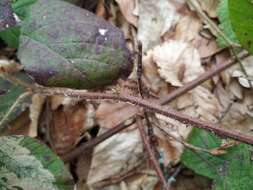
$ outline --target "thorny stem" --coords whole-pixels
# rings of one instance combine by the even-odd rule
[[[139,130],[145,147],[148,153],[150,161],[153,163],[154,167],[158,177],[160,178],[160,180],[163,184],[164,189],[169,190],[168,186],[167,188],[167,183],[163,173],[160,167],[160,165],[157,159],[157,151],[155,146],[154,145],[154,141],[155,139],[153,131],[153,128],[147,113],[146,109],[144,109],[144,117],[146,121],[147,125],[148,133],[146,134],[143,123],[142,118],[139,117],[141,116],[137,116],[137,125]],[[142,82],[141,80],[142,74],[142,43],[140,42],[138,42],[138,49],[137,68],[137,80],[139,91],[139,93],[142,99],[144,98]]]
[[[144,94],[143,87],[141,79],[142,75],[142,44],[139,40],[137,43],[138,49],[137,66],[137,81],[139,93],[142,99],[144,99]],[[145,118],[148,130],[148,134],[152,148],[155,152],[155,146],[152,145],[154,145],[156,140],[155,137],[153,130],[153,128],[151,122],[149,118],[149,116],[148,112],[144,109],[144,118]]]
[[[52,96],[53,95],[67,96],[70,97],[84,99],[91,99],[96,100],[100,99],[115,100],[132,103],[133,104],[147,109],[179,121],[187,125],[191,125],[198,128],[207,130],[220,136],[227,137],[249,144],[253,145],[253,137],[242,133],[221,128],[214,124],[202,121],[198,119],[190,117],[172,109],[163,107],[149,100],[144,100],[137,97],[126,95],[119,95],[100,93],[92,92],[88,92],[84,90],[76,90],[65,88],[52,88],[46,87],[34,86],[28,85],[31,86],[27,90],[33,92],[31,93],[35,93]]]
[[[137,116],[137,125],[140,132],[141,137],[144,144],[144,146],[148,153],[149,157],[149,158],[152,162],[155,170],[163,185],[164,189],[169,190],[167,183],[162,171],[161,172],[160,166],[153,151],[149,141],[147,137],[147,135],[143,125],[142,120],[141,118]]]
[[[253,137],[242,133],[221,128],[216,125],[211,123],[205,122],[196,118],[190,117],[172,109],[161,106],[149,100],[144,100],[138,97],[131,96],[127,95],[118,95],[101,93],[93,92],[88,92],[84,90],[76,90],[64,88],[52,88],[42,87],[38,87],[31,90],[35,93],[47,95],[56,95],[72,97],[82,99],[91,99],[96,100],[100,99],[109,100],[116,100],[124,102],[128,102],[146,109],[160,114],[169,117],[187,125],[190,125],[202,129],[209,131],[223,137],[227,137],[249,144],[253,145]]]

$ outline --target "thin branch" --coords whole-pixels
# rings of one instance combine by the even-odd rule
[[[138,49],[137,66],[137,81],[139,93],[142,99],[144,99],[144,94],[143,87],[141,79],[142,75],[142,66],[143,68],[142,61],[142,45],[141,41],[138,41],[136,46],[139,46],[137,47]],[[156,143],[156,139],[154,134],[153,129],[151,122],[149,118],[149,116],[148,112],[144,109],[144,118],[145,118],[148,130],[148,136],[153,150],[157,152],[155,146],[152,146]],[[157,153],[156,155],[158,155]]]
[[[228,137],[239,141],[253,145],[253,137],[242,133],[221,128],[214,124],[208,123],[195,118],[190,117],[169,108],[165,108],[148,100],[143,100],[137,97],[122,95],[107,94],[103,93],[88,92],[84,90],[76,90],[64,88],[52,88],[37,86],[32,86],[30,84],[28,90],[34,93],[42,94],[47,95],[57,95],[66,96],[85,99],[112,99],[120,101],[132,103],[133,104],[161,114],[166,116],[177,120],[180,122],[209,131],[215,133],[220,136],[224,137]],[[182,94],[188,90],[192,89],[197,83],[201,83],[213,76],[223,69],[224,69],[230,66],[232,62],[229,64],[224,64],[217,72],[217,69],[211,71],[206,74],[201,76],[199,79],[194,82],[190,83],[192,87],[185,87],[188,89],[181,91]],[[20,84],[22,87],[24,82],[23,81]],[[249,55],[244,55],[245,58]],[[208,77],[205,76],[208,75]],[[18,82],[20,81],[15,81]]]
[[[157,174],[160,179],[160,180],[163,185],[164,189],[169,190],[167,183],[162,171],[161,171],[159,163],[157,160],[155,155],[150,144],[149,140],[148,140],[146,132],[143,125],[142,120],[140,117],[137,117],[137,125],[140,132],[141,137],[144,144],[145,149],[146,149],[149,156],[149,158],[151,161]]]
[[[200,147],[195,146],[184,141],[184,140],[177,137],[172,134],[171,134],[166,131],[161,127],[157,125],[155,126],[163,133],[171,139],[172,139],[180,143],[185,147],[192,150],[199,152],[206,152],[211,154],[209,149],[205,149]]]
[[[144,100],[138,97],[131,96],[127,95],[119,95],[100,93],[92,92],[88,92],[84,90],[76,90],[64,88],[54,88],[42,87],[38,87],[34,89],[31,89],[33,93],[48,95],[55,95],[73,97],[81,99],[91,99],[96,100],[100,99],[115,100],[132,103],[133,104],[144,108],[150,111],[153,111],[160,114],[171,118],[188,125],[209,131],[223,137],[227,137],[246,143],[253,145],[253,137],[242,133],[221,128],[217,125],[200,120],[183,114],[177,111],[159,105],[149,100]]]

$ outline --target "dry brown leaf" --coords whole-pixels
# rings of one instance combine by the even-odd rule
[[[135,7],[135,2],[136,4],[135,0],[116,0],[116,1],[118,4],[122,13],[128,22],[136,27],[137,27],[138,22],[138,18],[137,16],[133,14]]]
[[[111,137],[105,141],[96,146],[93,153],[93,157],[90,171],[88,177],[87,182],[90,187],[95,187],[97,183],[117,175],[122,172],[126,172],[136,167],[136,166],[143,158],[143,150],[142,141],[138,129],[127,132],[122,132],[115,135]],[[102,134],[101,130],[99,133]]]
[[[125,103],[119,102],[121,103],[116,103],[102,102],[96,111],[96,118],[100,126],[106,128],[112,128],[121,123],[125,121],[135,115],[139,112],[137,108],[137,107],[134,106],[127,103]]]
[[[89,189],[87,183],[87,179],[91,164],[92,156],[92,150],[88,151],[87,151],[83,154],[78,157],[78,160],[76,164],[76,170],[75,172],[78,178],[77,186],[77,190],[82,190]]]
[[[241,83],[239,84],[246,88],[251,88],[253,85],[253,56],[251,56],[242,61],[245,63],[244,66],[245,69],[248,75],[248,77],[246,77],[243,71],[237,66],[235,70],[233,71],[232,72],[232,77],[237,78],[239,83]],[[251,86],[250,84],[251,82]]]
[[[159,148],[159,152],[162,152],[164,156],[163,162],[166,166],[171,163],[176,163],[180,160],[180,156],[182,153],[184,148],[182,144],[164,133],[158,129],[155,129],[155,133],[158,138]],[[185,125],[173,119],[164,116],[159,114],[156,114],[156,118],[157,117],[159,121],[158,125],[165,131],[169,134],[178,139],[186,139],[190,132],[192,128]]]
[[[62,155],[67,153],[72,150],[78,141],[83,131],[85,119],[85,115],[86,111],[85,107],[81,105],[74,105],[76,106],[72,106],[60,107],[52,112],[52,119],[50,122],[49,130],[50,132],[50,143],[53,148],[58,154]]]
[[[190,42],[196,39],[197,36],[199,36],[199,33],[202,27],[202,23],[201,21],[194,13],[190,12],[190,13],[183,15],[182,15],[180,19],[177,23],[175,29],[174,34],[171,39],[178,40],[186,42]]]
[[[156,45],[161,41],[161,37],[167,32],[173,28],[180,17],[180,16],[177,12],[175,6],[170,1],[162,0],[140,0],[139,3],[139,13],[138,34],[138,40],[142,41],[143,47],[143,51],[145,52]]]
[[[211,56],[221,51],[221,49],[218,45],[216,41],[217,40],[211,37],[210,39],[209,39],[200,35],[198,35],[193,42],[194,47],[197,48],[197,49],[199,53],[201,58],[206,58]]]
[[[221,126],[226,128],[238,130],[248,133],[253,129],[253,109],[252,111],[253,103],[253,91],[244,89],[244,91],[243,96],[239,100],[232,92],[231,94],[231,89],[229,85],[227,89],[225,89],[221,86],[218,86],[216,92],[220,102],[223,107],[223,118],[221,122]],[[241,90],[243,89],[239,86],[238,86]],[[236,102],[232,100],[237,100]]]
[[[11,73],[20,71],[22,68],[22,66],[16,62],[12,60],[0,59],[0,72],[4,72]]]
[[[179,87],[195,79],[205,71],[201,65],[200,57],[196,49],[186,43],[178,41],[171,40],[171,41],[166,42],[161,45],[154,48],[153,57],[154,61],[158,67],[158,71],[162,78],[163,78],[169,83],[173,86]]]
[[[33,137],[37,137],[39,121],[39,118],[43,108],[44,102],[45,104],[46,97],[38,94],[32,96],[32,102],[30,106],[30,111],[29,116],[31,120],[31,122],[29,128],[29,136]]]
[[[148,51],[146,55],[143,56],[143,75],[142,80],[146,87],[158,96],[162,97],[167,95],[169,92],[170,91],[169,86],[160,76],[157,70],[158,69],[153,59],[153,51]]]

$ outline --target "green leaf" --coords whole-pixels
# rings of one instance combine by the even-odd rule
[[[95,88],[104,86],[112,83],[121,76],[127,76],[131,72],[132,66],[130,59],[130,53],[126,47],[123,32],[102,19],[87,11],[78,7],[63,1],[55,0],[39,0],[29,8],[29,16],[26,17],[22,26],[20,41],[21,45],[18,55],[27,73],[34,77],[38,83],[47,86],[53,86],[77,88]]]
[[[229,16],[228,4],[228,0],[221,0],[218,7],[217,12],[220,23],[219,28],[220,26],[220,28],[228,38],[231,42],[238,43],[238,40],[232,28]],[[228,45],[223,38],[224,37],[218,36],[217,41],[219,45],[219,46],[223,48],[228,46]]]
[[[30,190],[34,189],[45,190],[73,190],[73,182],[69,172],[66,169],[63,162],[48,148],[44,145],[40,143],[36,140],[29,137],[19,136],[8,136],[0,138],[0,189],[13,189]]]
[[[27,13],[27,8],[28,10],[29,6],[36,2],[38,0],[14,0],[12,4],[12,7],[14,11],[22,21],[24,19]]]
[[[14,48],[18,48],[19,44],[19,42],[20,28],[18,27],[14,27],[10,28],[4,31],[0,32],[0,38],[7,44],[9,45],[7,46]]]
[[[209,153],[203,152],[194,152],[190,150],[185,150],[183,154],[181,159],[183,164],[197,173],[201,175],[209,178],[214,180],[214,189],[217,190],[249,190],[253,189],[253,162],[251,157],[252,155],[252,147],[244,144],[240,144],[228,149],[226,154],[217,156],[210,155]],[[206,149],[210,149],[219,147],[221,143],[221,140],[213,134],[207,132],[199,129],[194,129],[188,140],[192,144]]]
[[[11,84],[11,83],[0,78],[0,97],[1,101],[0,106],[0,122],[6,114],[15,102],[18,97],[24,92],[23,88],[19,86]],[[23,107],[24,109],[24,105],[20,104],[21,105],[16,107],[16,108],[4,123],[1,124],[0,128],[0,132],[2,132],[3,128],[11,121],[17,117],[23,110],[24,112],[24,110],[20,108]]]
[[[9,123],[15,119],[23,112],[28,108],[31,102],[31,100],[30,96],[26,96],[20,99],[20,101],[16,102],[16,101],[25,91],[23,88],[18,85],[16,85],[7,81],[0,77],[0,101],[1,99],[0,108],[0,122],[1,120],[0,127],[0,135],[7,128]],[[26,81],[28,83],[34,83],[34,81],[28,76],[23,72],[19,72],[19,73],[12,74],[19,79],[22,80]],[[10,109],[11,109],[12,110],[6,118],[6,115]],[[15,103],[15,106],[12,105]],[[10,108],[15,108],[13,109]]]
[[[241,45],[252,53],[253,53],[253,2],[250,0],[228,0],[228,6],[229,14],[232,26],[233,29]]]
[[[20,28],[20,26],[15,26],[1,32],[0,33],[0,38],[9,46],[14,48],[18,48],[19,44]],[[12,8],[16,15],[22,20],[25,18],[28,7],[35,2],[37,1],[35,0],[16,0],[12,2]],[[8,1],[10,0],[6,0]],[[0,7],[2,7],[1,5]],[[5,8],[4,6],[3,8]],[[0,11],[1,13],[1,9]]]

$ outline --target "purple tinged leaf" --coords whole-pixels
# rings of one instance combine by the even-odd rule
[[[2,31],[14,26],[18,23],[17,22],[15,18],[14,13],[13,11],[9,0],[1,0],[0,3],[0,31]]]
[[[126,46],[122,31],[102,19],[87,11],[78,7],[62,1],[56,0],[39,0],[30,7],[28,16],[24,21],[21,31],[21,36],[19,52],[19,57],[25,68],[26,72],[33,76],[38,83],[47,86],[55,86],[77,88],[96,88],[111,84],[120,77],[127,77],[132,69],[132,63],[130,53]]]

